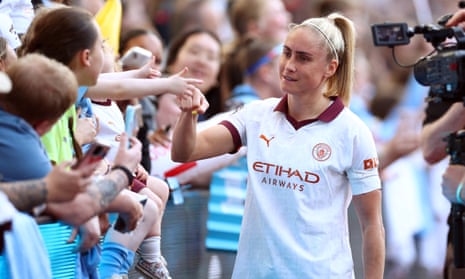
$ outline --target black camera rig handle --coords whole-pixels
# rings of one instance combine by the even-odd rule
[[[452,232],[452,238],[454,258],[454,266],[457,268],[465,268],[465,250],[464,252],[465,246],[465,206],[457,203],[453,203],[451,208],[452,228],[451,226]]]
[[[458,203],[452,203],[450,216],[451,220],[451,228],[454,259],[454,266],[457,268],[465,268],[465,206]],[[450,165],[456,164],[465,166],[465,130],[461,130],[456,132],[455,132],[446,137],[447,145],[446,151],[450,156]]]

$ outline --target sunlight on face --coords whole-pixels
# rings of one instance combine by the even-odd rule
[[[88,85],[95,85],[97,81],[98,77],[102,70],[104,62],[103,39],[98,25],[94,20],[94,24],[97,31],[97,37],[96,41],[94,45],[90,51],[90,66],[89,70],[90,78],[90,84]]]
[[[283,55],[281,55],[279,69],[281,80],[281,89],[287,93],[292,94],[304,94],[308,92],[319,91],[321,90],[327,77],[328,69],[329,64],[327,60],[328,51],[322,39],[321,35],[310,27],[299,27],[289,32],[284,45]]]

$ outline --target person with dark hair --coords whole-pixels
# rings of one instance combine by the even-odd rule
[[[55,60],[65,65],[71,70],[78,85],[92,85],[96,83],[103,61],[101,38],[96,22],[88,12],[75,8],[57,8],[39,12],[33,21],[24,38],[24,42],[19,49],[19,57],[32,53],[38,53]],[[76,110],[73,105],[78,96],[77,89],[73,101],[68,104],[66,111],[41,139],[46,148],[49,159],[57,163],[67,160],[72,160],[75,152],[73,142],[73,137],[70,131],[74,129],[74,124],[70,123],[69,118],[76,119]],[[49,209],[58,216],[70,219],[67,214],[73,215],[74,222],[79,224],[105,209],[100,202],[97,206],[88,206],[86,211],[81,209],[74,211],[72,206],[66,206],[62,208],[65,204],[50,205]],[[93,198],[89,198],[88,202],[99,203]],[[72,40],[68,37],[72,35],[80,40]],[[70,51],[62,51],[66,48]]]
[[[12,82],[11,92],[0,95],[0,129],[3,136],[0,141],[0,173],[1,181],[16,181],[28,179],[41,179],[49,175],[56,175],[54,170],[39,137],[48,132],[61,116],[75,101],[77,94],[77,82],[73,73],[63,64],[39,54],[28,54],[12,64],[6,71]],[[36,205],[65,204],[79,196],[91,192],[101,207],[105,208],[108,203],[113,200],[128,181],[125,173],[117,170],[112,172],[99,183],[92,183],[80,181],[71,182],[69,186],[74,186],[79,182],[84,184],[66,197],[58,197],[53,189],[48,187],[41,187],[42,191],[47,190],[52,190],[43,202]],[[23,250],[16,245],[22,245],[20,241],[15,241],[17,232],[21,236],[21,226],[35,229],[30,231],[30,241],[37,230],[35,221],[29,215],[17,215],[20,217],[18,230],[14,231],[11,240],[16,246],[17,254],[13,251],[7,250],[10,267],[17,271],[26,272],[37,270],[31,268],[27,271],[17,267],[18,259],[26,260],[27,253],[23,255],[18,252]],[[140,157],[136,144],[130,151],[122,150],[118,153],[118,164],[131,169]],[[50,265],[46,256],[37,264],[45,272],[43,276],[47,278],[50,271]],[[18,197],[12,196],[12,200],[19,210],[29,210],[32,204],[25,204],[17,203]],[[90,176],[97,165],[89,165],[80,175]],[[79,222],[75,216],[60,219],[68,223]],[[36,248],[42,251],[43,242],[34,243]],[[58,170],[71,163],[67,162],[58,165]],[[5,187],[3,191],[9,195],[15,194]],[[41,194],[34,198],[41,201]],[[63,176],[70,178],[75,177],[78,172],[71,176]],[[35,251],[31,244],[29,251]],[[35,210],[28,213],[38,212]]]
[[[195,78],[201,79],[205,82],[198,86],[208,100],[212,102],[212,109],[208,116],[202,117],[203,122],[207,122],[208,118],[213,117],[223,110],[223,102],[219,93],[218,77],[221,67],[221,43],[215,34],[210,31],[200,28],[195,28],[178,35],[172,42],[168,50],[168,55],[164,72],[169,73],[176,72],[185,67],[190,68],[186,75]],[[150,137],[152,144],[151,148],[152,168],[151,174],[164,178],[167,171],[180,165],[181,164],[171,161],[170,154],[172,130],[181,112],[176,102],[176,96],[169,94],[164,94],[157,97],[157,109],[155,117],[156,121],[157,129]],[[211,174],[214,170],[220,168],[225,165],[225,162],[204,165],[205,160],[182,174],[183,175],[178,177],[181,184],[189,184],[196,188],[207,188],[210,182]]]
[[[292,24],[285,40],[279,63],[280,88],[286,96],[255,101],[245,105],[218,124],[197,132],[197,117],[208,109],[208,103],[199,89],[194,95],[181,97],[179,101],[182,112],[174,131],[171,156],[174,161],[187,162],[235,152],[243,145],[247,147],[247,163],[248,167],[247,192],[238,249],[232,278],[354,278],[353,263],[349,240],[347,212],[348,206],[352,202],[359,219],[362,232],[364,278],[383,278],[385,255],[381,200],[381,185],[377,167],[378,159],[373,137],[367,126],[348,108],[352,87],[355,40],[355,29],[351,20],[334,12],[326,17],[308,19],[299,24]]]
[[[132,29],[123,34],[121,39],[119,53],[122,58],[132,47],[139,47],[150,52],[154,60],[153,68],[156,70],[161,70],[161,66],[164,54],[164,47],[162,39],[158,33],[147,29]],[[156,128],[154,116],[155,114],[155,106],[153,103],[156,97],[152,96],[145,96],[147,97],[140,98],[133,101],[132,100],[124,101],[122,102],[138,102],[142,107],[143,124],[138,131],[137,137],[142,143],[143,148],[142,151],[142,165],[150,174],[151,168],[151,164],[149,150],[150,143],[149,138]],[[122,68],[124,71],[138,69],[139,67],[122,63]]]
[[[162,255],[161,250],[161,226],[166,205],[169,195],[169,188],[166,182],[156,177],[150,176],[143,166],[139,165],[135,173],[135,177],[130,190],[145,196],[156,204],[159,210],[151,214],[150,218],[155,220],[154,224],[147,233],[141,244],[136,241],[138,245],[137,250],[139,257],[135,265],[135,269],[140,271],[150,277],[157,276],[161,278],[169,278],[169,274],[166,261]],[[119,145],[119,139],[125,130],[125,119],[116,102],[109,99],[91,99],[93,112],[99,120],[99,131],[96,136],[96,141],[110,147],[110,152],[105,156],[105,161],[108,165],[107,169],[111,169],[115,153],[111,150]],[[114,72],[116,68],[115,61],[115,56],[111,48],[108,44],[104,44],[105,54],[105,63],[102,72]],[[102,257],[102,264],[99,269],[104,270],[106,262],[111,262],[112,258],[108,260],[105,254]],[[110,231],[104,241],[111,241],[113,235],[117,234]]]
[[[175,94],[189,94],[198,80],[182,78],[185,69],[167,78],[150,79],[146,77],[157,74],[152,68],[151,62],[140,70],[111,75],[103,79],[99,79],[103,64],[102,39],[98,25],[90,13],[82,9],[70,7],[45,10],[36,16],[24,38],[24,43],[19,50],[22,55],[33,52],[41,53],[66,65],[71,69],[81,87],[78,96],[78,101],[85,96],[96,98],[126,99],[130,96],[138,97],[169,92]],[[161,209],[151,200],[147,200],[143,209],[140,204],[138,195],[125,189],[122,194],[118,195],[121,189],[114,191],[109,195],[112,199],[118,197],[110,204],[108,200],[103,201],[94,198],[95,187],[89,187],[92,191],[81,194],[70,203],[52,204],[47,204],[47,212],[60,219],[72,219],[71,225],[80,226],[80,231],[86,233],[81,236],[80,250],[84,252],[91,248],[100,241],[100,232],[95,217],[108,211],[112,212],[127,213],[129,217],[129,230],[135,229],[135,234],[131,236],[125,235],[115,239],[103,247],[103,253],[111,254],[113,260],[105,263],[106,267],[98,270],[103,274],[124,274],[132,264],[135,251],[156,219],[150,212],[157,212]],[[73,104],[42,139],[50,158],[58,163],[72,158],[74,153],[78,155],[80,148],[73,139],[74,125],[73,121],[76,117],[76,110]],[[97,271],[95,260],[100,257],[91,258],[89,253],[82,253],[81,259],[89,259],[82,262],[81,269],[77,271],[80,276],[93,276]],[[132,184],[132,175],[136,170],[132,167],[125,172],[129,177],[127,187]],[[136,79],[132,75],[143,73],[143,78]],[[140,147],[139,141],[135,140],[134,148]],[[141,215],[141,209],[144,217],[141,222],[137,222]],[[114,162],[117,168],[118,162],[117,157]],[[98,185],[100,180],[96,180],[94,184]],[[94,262],[87,262],[93,258]]]
[[[195,28],[186,31],[174,37],[169,46],[166,61],[165,72],[170,74],[175,73],[186,67],[190,69],[184,76],[203,80],[203,84],[196,85],[205,95],[210,105],[210,109],[206,114],[199,117],[199,121],[207,119],[220,112],[224,111],[223,101],[219,90],[219,79],[221,68],[221,59],[222,43],[216,34],[207,29],[199,28]]]
[[[224,65],[238,64],[228,69],[225,67],[223,72],[224,76],[237,75],[241,75],[241,79],[243,79],[243,83],[235,85],[233,88],[224,88],[232,93],[226,101],[226,106],[227,110],[235,109],[254,100],[264,99],[272,97],[282,97],[282,92],[279,86],[279,79],[277,65],[279,56],[282,51],[282,44],[277,44],[273,42],[251,37],[243,40],[236,51],[236,57],[231,57],[231,61]],[[229,86],[233,84],[228,83]]]
[[[157,67],[157,69],[161,69],[162,60],[163,60],[164,43],[159,33],[155,30],[144,29],[140,28],[131,29],[122,34],[121,38],[118,52],[121,58],[129,49],[137,46],[150,51],[155,59],[155,64]],[[131,70],[134,68],[126,68],[125,69],[126,65],[122,64],[123,70]]]

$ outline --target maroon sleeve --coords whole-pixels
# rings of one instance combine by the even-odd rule
[[[237,130],[229,121],[225,120],[224,120],[219,123],[219,124],[225,126],[229,131],[230,132],[233,139],[234,149],[233,153],[237,152],[242,145],[241,139]]]

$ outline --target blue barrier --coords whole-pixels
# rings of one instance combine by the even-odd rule
[[[67,279],[74,278],[77,261],[76,253],[73,252],[78,242],[75,241],[71,243],[66,243],[72,232],[72,228],[69,226],[59,222],[47,222],[39,225],[39,230],[44,241],[50,259],[51,265],[52,275],[54,279]],[[3,255],[0,258],[0,278],[10,278],[10,275],[8,265]]]
[[[205,242],[207,248],[212,249],[230,251],[237,251],[239,236],[240,232],[246,194],[247,172],[246,156],[240,158],[237,162],[218,171],[213,174],[210,186],[210,195],[208,205],[207,234]]]

